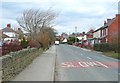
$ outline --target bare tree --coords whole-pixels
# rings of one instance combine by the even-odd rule
[[[52,22],[53,23],[55,18],[57,17],[57,12],[56,14],[53,10],[49,9],[45,11],[43,10],[41,10],[37,9],[39,10],[32,9],[28,9],[30,10],[25,10],[22,15],[23,16],[21,16],[18,18],[17,19],[18,22],[21,27],[26,31],[30,33],[31,33],[32,37],[33,36],[40,32],[41,30],[42,29],[47,26],[48,28],[48,26],[52,26]]]
[[[34,40],[40,43],[41,45],[42,43],[44,47],[45,47],[49,46],[49,42],[50,44],[53,40],[54,42],[54,29],[52,28],[54,23],[55,18],[59,15],[58,14],[50,8],[49,9],[45,11],[46,10],[39,10],[39,9],[37,10],[33,9],[25,10],[22,15],[23,16],[21,16],[17,18],[17,21],[22,28],[26,31],[30,33],[30,37],[29,38],[30,40]]]

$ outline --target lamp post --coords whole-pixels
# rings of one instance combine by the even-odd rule
[[[77,26],[75,26],[75,44],[77,41]]]

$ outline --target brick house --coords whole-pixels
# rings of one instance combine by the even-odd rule
[[[101,43],[108,43],[108,36],[109,30],[108,32],[109,27],[114,20],[114,18],[112,19],[107,19],[107,21],[104,21],[104,26],[101,27],[100,34]]]
[[[92,29],[86,33],[87,37],[87,39],[92,39],[93,38],[93,34],[94,30]]]
[[[118,36],[118,27],[120,30],[120,27],[118,23],[119,23],[118,20],[119,17],[120,19],[120,14],[116,14],[116,16],[113,21],[108,27],[108,43],[112,43],[112,35]],[[116,41],[118,41],[117,39]]]
[[[93,34],[94,30],[92,29],[85,34],[86,36],[86,41],[87,39],[86,44],[88,46],[92,46],[93,44]]]
[[[112,19],[107,19],[107,21],[104,21],[104,26],[101,27],[93,32],[94,44],[99,43],[112,43],[112,35],[116,34],[117,36],[118,34],[118,17],[120,17],[120,14],[116,14],[116,15],[117,16]]]

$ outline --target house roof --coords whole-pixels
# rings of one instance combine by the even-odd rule
[[[107,22],[104,26],[101,27],[94,31],[95,32],[99,31],[99,30],[109,27],[107,26],[111,26],[110,25],[114,20],[116,18],[114,18],[108,21]]]
[[[11,32],[18,33],[16,31],[11,28],[7,27],[6,27],[1,30],[4,32]]]
[[[2,33],[2,30],[0,30],[0,38],[9,38],[9,36],[5,34]]]
[[[107,28],[109,25],[110,27],[110,25],[114,20],[116,18],[114,18],[108,21],[107,22],[104,26],[101,27],[103,28]]]
[[[93,33],[95,31],[92,29],[85,34],[87,35]]]
[[[9,36],[5,34],[2,34],[2,38],[9,38]]]
[[[101,27],[99,28],[93,32],[93,33],[98,31],[103,27]]]

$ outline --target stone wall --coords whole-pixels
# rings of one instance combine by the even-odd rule
[[[2,59],[2,67],[0,69],[0,73],[2,69],[2,76],[1,77],[2,81],[10,81],[11,80],[25,68],[31,63],[32,63],[33,60],[43,52],[43,50],[41,49],[37,50],[39,49],[32,48],[28,48],[30,49],[25,49],[15,52],[13,52],[7,55],[0,57],[0,62]]]

